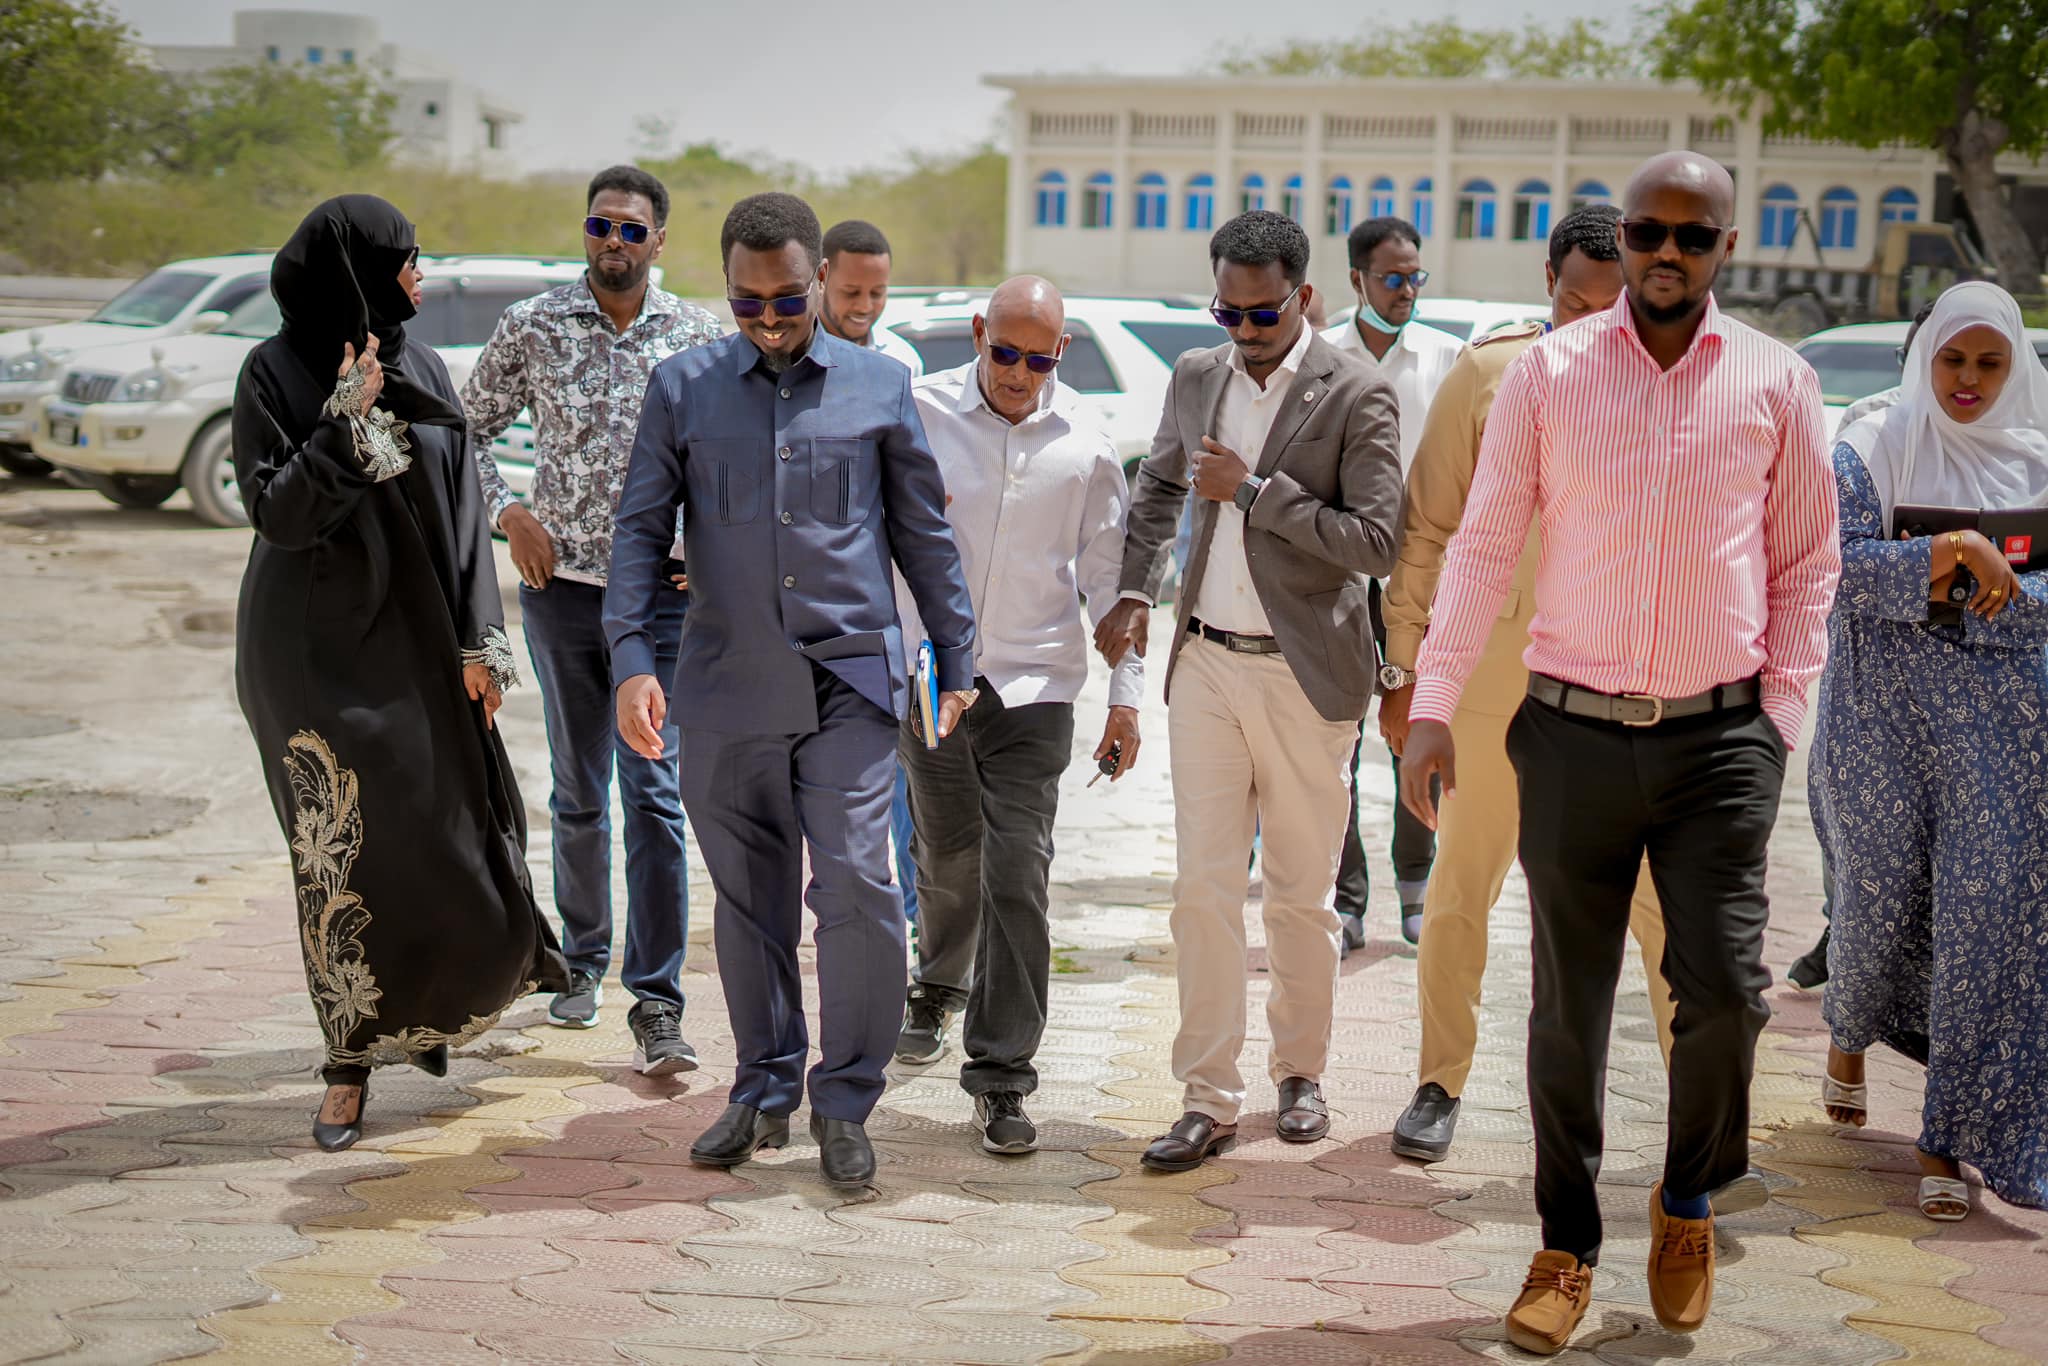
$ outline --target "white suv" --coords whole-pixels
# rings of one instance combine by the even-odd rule
[[[171,262],[137,282],[84,321],[0,333],[0,467],[14,473],[46,473],[48,467],[30,452],[39,401],[58,389],[59,375],[67,361],[91,348],[152,340],[211,329],[247,300],[267,292],[271,254],[263,252]]]
[[[1203,303],[1191,299],[1067,296],[1065,329],[1072,336],[1057,373],[1059,379],[1095,403],[1128,471],[1148,453],[1161,421],[1165,391],[1174,363],[1186,350],[1217,346],[1229,336],[1210,316]],[[987,309],[988,290],[943,292],[908,303],[897,317],[884,316],[883,324],[912,344],[922,356],[926,373],[959,366],[975,357],[971,318]]]
[[[247,524],[230,457],[230,420],[236,381],[247,354],[282,322],[276,302],[265,288],[208,334],[96,349],[62,372],[57,395],[43,399],[32,437],[34,453],[121,506],[155,507],[184,486],[200,519],[221,527]],[[500,316],[512,303],[580,277],[585,263],[547,258],[431,258],[420,313],[407,327],[408,336],[436,347],[459,389]],[[496,446],[501,453],[517,449],[523,418]]]

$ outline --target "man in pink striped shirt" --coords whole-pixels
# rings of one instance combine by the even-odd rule
[[[1419,663],[1401,782],[1403,802],[1433,822],[1430,776],[1457,785],[1449,720],[1505,597],[1533,515],[1544,533],[1529,647],[1530,690],[1506,737],[1521,791],[1519,851],[1531,892],[1533,985],[1528,1064],[1543,1245],[1507,1324],[1511,1340],[1533,1352],[1561,1351],[1586,1309],[1602,1234],[1597,1194],[1607,1042],[1632,890],[1646,852],[1668,930],[1663,969],[1676,997],[1664,1179],[1650,1196],[1649,1296],[1660,1323],[1675,1332],[1697,1329],[1710,1307],[1715,1254],[1710,1193],[1745,1174],[1754,1043],[1766,1019],[1764,864],[1787,761],[1825,652],[1825,625],[1839,570],[1834,491],[1817,376],[1788,348],[1720,314],[1710,291],[1735,242],[1732,181],[1720,165],[1690,152],[1650,160],[1629,181],[1620,230],[1626,291],[1615,308],[1562,327],[1535,344],[1506,372],[1488,424],[1465,516],[1450,546]]]

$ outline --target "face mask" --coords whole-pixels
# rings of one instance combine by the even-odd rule
[[[1366,325],[1379,332],[1397,336],[1406,324],[1394,324],[1383,318],[1365,297],[1361,296],[1359,307],[1358,316]]]

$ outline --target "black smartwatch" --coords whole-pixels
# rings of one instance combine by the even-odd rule
[[[1253,502],[1266,483],[1265,479],[1255,475],[1248,475],[1239,485],[1233,495],[1233,503],[1241,511],[1249,515]]]

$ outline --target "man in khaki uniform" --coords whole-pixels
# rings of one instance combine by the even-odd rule
[[[1519,821],[1516,776],[1506,754],[1506,729],[1526,694],[1528,673],[1522,661],[1533,611],[1540,530],[1534,523],[1510,593],[1452,723],[1460,769],[1459,790],[1441,799],[1437,860],[1427,893],[1418,962],[1422,1039],[1418,1092],[1394,1127],[1393,1152],[1422,1161],[1441,1161],[1450,1151],[1462,1090],[1473,1060],[1490,912],[1516,854]],[[1480,339],[1459,358],[1436,392],[1412,467],[1399,557],[1384,602],[1387,637],[1380,728],[1397,755],[1405,744],[1414,670],[1448,543],[1459,526],[1477,462],[1485,421],[1505,370],[1546,330],[1611,308],[1623,289],[1617,237],[1618,210],[1602,204],[1570,214],[1550,233],[1547,288],[1552,301],[1552,321],[1505,328]],[[1645,870],[1631,907],[1631,929],[1640,945],[1662,1049],[1668,1065],[1674,1000],[1659,970],[1665,938],[1661,911]]]

